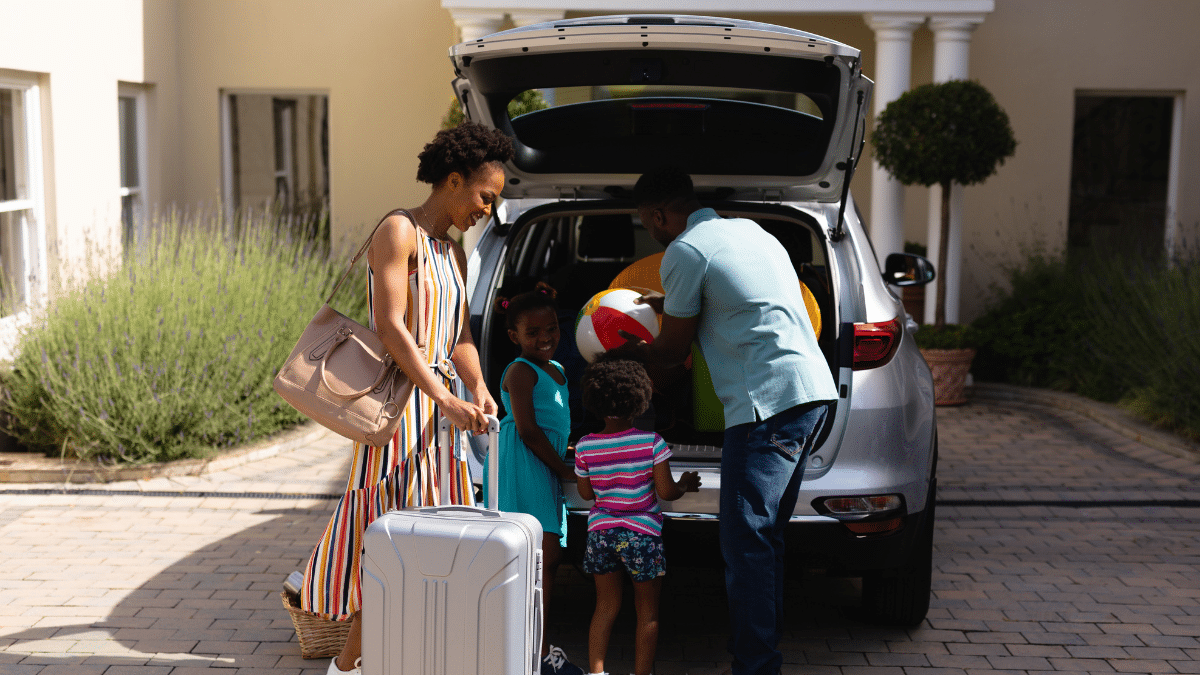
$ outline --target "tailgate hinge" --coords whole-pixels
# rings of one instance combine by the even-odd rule
[[[558,187],[559,196],[559,200],[578,200],[578,187],[572,187],[568,188]]]
[[[781,203],[783,200],[783,191],[780,189],[764,189],[762,192],[762,202]]]

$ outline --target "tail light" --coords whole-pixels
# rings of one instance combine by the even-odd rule
[[[863,370],[879,367],[889,362],[894,355],[899,343],[902,328],[900,318],[878,323],[854,323],[853,370]]]

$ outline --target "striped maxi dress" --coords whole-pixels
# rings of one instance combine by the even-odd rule
[[[474,497],[460,433],[455,433],[450,486],[440,486],[435,435],[440,412],[431,398],[415,387],[392,442],[382,447],[354,444],[352,465],[347,488],[308,563],[301,593],[301,607],[306,611],[336,620],[349,620],[361,607],[361,555],[363,534],[368,524],[385,512],[408,506],[440,504],[440,490],[449,489],[452,504],[474,504]],[[455,380],[435,365],[452,354],[466,318],[466,292],[451,243],[434,239],[418,229],[419,255],[425,255],[426,318],[423,323],[430,367],[456,395],[462,395]],[[415,330],[417,280],[415,269],[409,275],[409,292],[405,322],[410,332]],[[373,275],[368,266],[368,293],[372,327],[374,331]]]

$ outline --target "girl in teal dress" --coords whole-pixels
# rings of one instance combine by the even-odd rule
[[[562,556],[561,538],[565,535],[565,508],[561,481],[576,481],[572,465],[564,462],[570,429],[567,380],[562,366],[551,359],[559,343],[559,325],[553,289],[540,283],[538,289],[515,297],[504,306],[509,338],[520,348],[520,356],[506,368],[502,377],[501,400],[508,414],[501,422],[499,449],[498,506],[501,511],[527,513],[537,518],[543,529],[543,616],[547,616],[556,572]],[[541,675],[582,675],[582,669],[569,663],[561,649],[554,648],[543,638]],[[485,465],[485,504],[489,482]],[[545,626],[555,625],[547,619]]]

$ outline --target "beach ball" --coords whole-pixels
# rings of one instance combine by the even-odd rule
[[[593,296],[582,308],[577,319],[575,332],[578,351],[590,363],[607,350],[626,344],[626,339],[618,333],[624,331],[649,343],[657,336],[659,329],[658,317],[650,306],[633,302],[642,295],[639,291],[623,288],[603,290]]]

